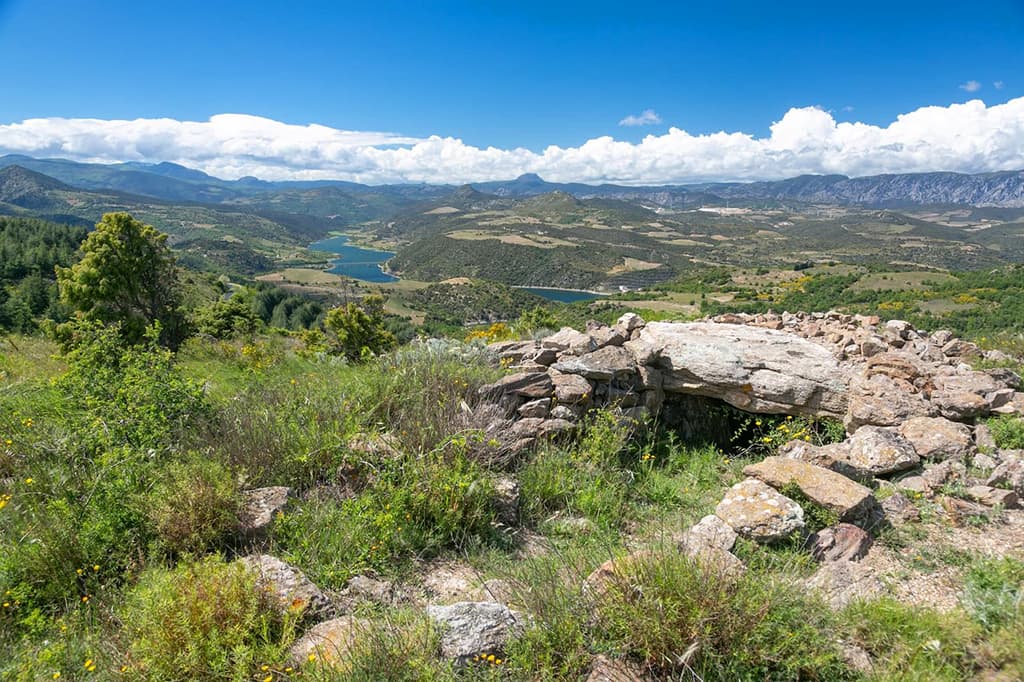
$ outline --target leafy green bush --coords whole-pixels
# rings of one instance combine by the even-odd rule
[[[254,678],[262,663],[279,661],[294,635],[294,622],[290,616],[280,614],[271,597],[256,587],[254,575],[241,563],[229,563],[212,556],[199,561],[182,563],[175,569],[154,568],[147,570],[127,596],[121,615],[131,665],[130,673],[147,680],[244,680]]]
[[[75,329],[78,335],[73,349],[67,354],[68,370],[59,380],[59,387],[85,407],[91,419],[86,427],[95,437],[98,445],[125,445],[163,450],[173,447],[172,434],[180,433],[195,419],[208,416],[209,410],[201,385],[184,377],[175,367],[172,353],[156,344],[159,329],[151,327],[143,344],[125,347],[117,326],[93,322],[83,322]]]

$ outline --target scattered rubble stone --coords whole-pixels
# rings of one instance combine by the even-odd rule
[[[721,518],[741,536],[750,539],[765,543],[783,540],[804,527],[803,510],[797,503],[779,493],[758,479],[749,478],[731,487],[716,508],[715,514]]]
[[[855,561],[865,557],[872,544],[871,536],[864,530],[851,524],[842,523],[822,530],[810,536],[808,543],[811,549],[811,555],[818,561]]]
[[[463,665],[475,656],[482,654],[502,654],[508,641],[522,630],[524,625],[521,617],[505,605],[494,602],[460,602],[449,605],[431,605],[426,608],[426,613],[442,631],[441,644],[442,656]]]

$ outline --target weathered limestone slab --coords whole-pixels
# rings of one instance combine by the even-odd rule
[[[829,351],[822,346],[788,333],[756,327],[717,324],[709,322],[675,323],[654,322],[647,324],[636,338],[625,345],[640,364],[653,365],[664,373],[663,387],[666,393],[684,393],[719,398],[736,407],[750,412],[796,414],[839,417],[847,411],[847,383],[842,369]]]
[[[636,366],[632,354],[623,347],[609,345],[595,351],[578,356],[564,356],[554,364],[553,368],[565,374],[576,374],[595,381],[607,382],[617,378],[629,376],[636,372]]]
[[[295,642],[289,650],[289,659],[292,665],[298,668],[312,661],[318,667],[341,671],[348,667],[347,658],[358,641],[360,634],[368,631],[370,627],[369,621],[351,616],[343,616],[317,624]]]
[[[974,451],[974,444],[971,431],[968,426],[940,417],[917,417],[904,422],[899,429],[900,435],[911,444],[920,457],[927,460],[964,459]]]
[[[759,463],[743,468],[744,474],[758,479],[778,489],[791,484],[795,485],[812,501],[837,513],[842,520],[849,520],[866,516],[875,502],[871,490],[834,471],[798,460],[781,457],[769,457]]]
[[[758,479],[749,478],[736,484],[730,488],[716,508],[715,513],[741,536],[761,542],[768,543],[784,539],[804,527],[803,510],[796,502],[782,495]]]

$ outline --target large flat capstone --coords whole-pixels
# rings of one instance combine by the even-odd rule
[[[701,395],[720,399],[736,407],[750,412],[842,417],[847,411],[847,376],[828,349],[793,334],[756,327],[705,322],[683,323],[654,322],[646,325],[638,337],[625,345],[633,354],[638,364],[655,366],[664,373],[664,392]]]

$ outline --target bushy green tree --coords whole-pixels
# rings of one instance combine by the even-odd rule
[[[227,300],[218,300],[196,310],[192,318],[192,323],[197,333],[207,335],[220,339],[225,339],[252,334],[261,323],[252,307],[242,296],[234,296]]]
[[[358,360],[390,350],[397,345],[396,337],[384,326],[384,298],[378,295],[369,295],[364,298],[360,304],[351,303],[328,311],[324,324],[329,338],[331,352],[344,356],[350,360]]]
[[[125,341],[137,344],[143,340],[146,328],[156,322],[160,328],[160,343],[173,349],[184,339],[186,327],[181,307],[181,291],[174,257],[166,243],[168,236],[125,213],[110,213],[105,215],[81,245],[82,259],[70,268],[56,268],[61,300],[71,306],[84,318],[110,324],[119,322]]]

